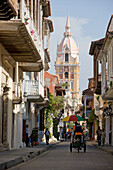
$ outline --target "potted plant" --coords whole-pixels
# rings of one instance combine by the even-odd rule
[[[34,128],[33,128],[31,136],[31,145],[33,146],[34,145],[38,145],[39,144],[38,139],[38,128],[36,127]]]

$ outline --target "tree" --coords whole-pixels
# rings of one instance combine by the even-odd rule
[[[53,118],[53,132],[56,137],[57,127],[60,121],[60,117],[61,118],[63,113],[62,109],[64,109],[64,97],[60,96],[53,96],[50,92],[49,95],[49,103],[47,108],[46,111],[48,114],[49,115]]]

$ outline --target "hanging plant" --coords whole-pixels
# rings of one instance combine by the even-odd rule
[[[91,123],[93,123],[96,119],[96,115],[94,114],[94,110],[92,110],[89,114],[88,122]]]
[[[32,30],[30,32],[32,36],[35,32],[33,31],[35,30]]]
[[[25,24],[26,25],[30,24],[28,22],[29,18],[24,18]]]
[[[106,93],[109,89],[109,88],[108,86],[105,90]]]

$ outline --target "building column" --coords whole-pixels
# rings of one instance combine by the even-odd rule
[[[22,21],[23,23],[24,21],[24,0],[20,0],[20,17]]]
[[[16,62],[15,73],[15,82],[18,82],[18,62]]]
[[[1,54],[1,45],[0,48],[0,76],[1,74],[0,79],[0,147],[2,147],[2,140],[1,142],[2,138],[2,93],[1,89],[2,77],[2,67]]]
[[[19,149],[21,146],[21,149],[23,145],[22,142],[22,133],[23,133],[22,129],[23,131],[22,126],[22,122],[23,124],[22,119],[22,113],[19,113],[19,132],[18,130],[19,134],[18,137],[19,135]]]
[[[7,130],[8,126],[8,119],[7,121],[8,115],[8,92],[3,92],[3,128],[2,126],[3,130],[3,137],[2,141],[3,139],[3,144],[4,148],[8,148],[9,145],[8,144],[7,136],[8,138],[7,132],[8,128]]]
[[[106,134],[105,143],[109,145],[109,137],[110,123],[110,117],[108,116],[106,116],[105,123],[105,132]]]
[[[50,31],[47,31],[47,47],[49,50],[49,55],[50,53]]]
[[[29,0],[27,0],[27,7],[29,7]]]
[[[113,146],[113,115],[112,118],[111,125],[112,125],[111,129],[112,128],[111,130],[112,132],[111,141],[111,145]],[[113,114],[113,107],[113,103],[112,101],[112,115]],[[112,50],[113,50],[113,49],[112,48]]]
[[[86,97],[84,101],[85,111],[85,118],[86,116],[86,102],[87,98]]]
[[[13,109],[14,117],[14,149],[18,148],[17,147],[17,118],[16,109],[16,105],[14,105],[14,111]]]
[[[33,0],[31,2],[31,17],[33,20]]]
[[[37,26],[37,9],[38,11],[37,6],[37,0],[35,0],[35,7],[34,12],[35,10],[34,15],[35,13],[34,17],[35,27]]]
[[[39,20],[40,22],[39,15],[39,7],[40,5],[39,0],[38,0],[37,4],[37,8],[36,21],[36,27],[39,35]]]

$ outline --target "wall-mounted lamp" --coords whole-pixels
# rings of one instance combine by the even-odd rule
[[[103,110],[104,116],[108,116],[113,115],[111,106],[110,106],[108,107],[107,107]]]

